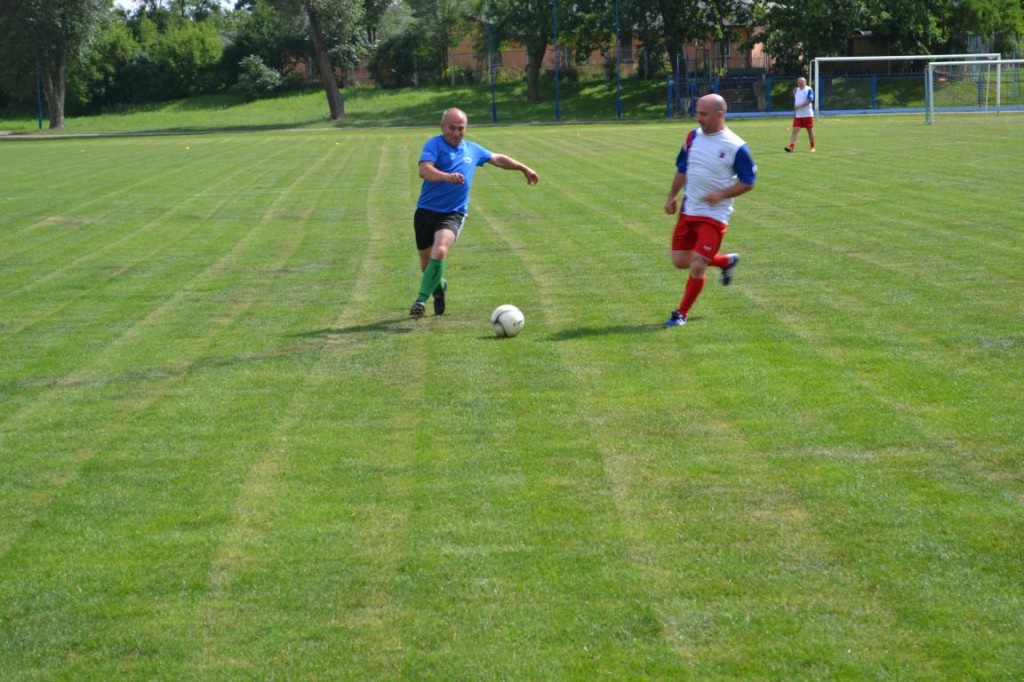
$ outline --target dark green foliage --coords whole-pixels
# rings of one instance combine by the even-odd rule
[[[112,21],[105,24],[90,53],[71,71],[68,85],[69,111],[72,115],[130,101],[130,92],[126,91],[125,71],[137,57],[141,47],[127,24],[117,21]]]
[[[237,82],[240,75],[240,64],[246,56],[255,55],[265,64],[283,74],[295,60],[311,53],[311,44],[304,32],[304,24],[301,18],[293,14],[283,13],[267,3],[258,2],[248,9],[233,13],[231,27],[228,33],[229,41],[225,46],[222,58],[222,70],[228,82]]]
[[[279,73],[262,62],[258,56],[251,55],[242,59],[240,65],[241,72],[238,79],[237,88],[246,100],[251,101],[268,95],[280,86],[282,80]]]
[[[378,45],[369,62],[369,69],[375,80],[380,86],[386,88],[433,84],[437,84],[443,65],[437,53],[426,50],[424,38],[414,31],[407,31],[388,38]]]
[[[955,3],[938,0],[783,0],[778,2],[758,2],[753,7],[753,24],[761,27],[750,42],[763,42],[773,59],[773,73],[789,74],[802,72],[815,57],[840,56],[851,53],[850,39],[855,35],[870,36],[870,54],[935,54],[967,51],[969,38],[993,40],[996,48],[1008,56],[1014,54],[1013,36],[1024,30],[1024,7],[1019,0],[967,0]]]
[[[217,90],[222,84],[218,83],[215,75],[223,50],[216,26],[211,22],[196,22],[169,16],[162,30],[152,34],[147,31],[135,64],[145,73],[147,89],[150,94],[145,99],[168,99],[205,93]]]

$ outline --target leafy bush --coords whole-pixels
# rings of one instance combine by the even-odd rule
[[[138,54],[140,47],[129,28],[124,23],[110,22],[104,25],[88,53],[69,68],[67,84],[67,111],[74,114],[99,110],[105,107],[126,101],[131,97],[122,78],[124,70]]]
[[[214,73],[224,49],[215,26],[212,22],[194,22],[178,19],[168,23],[165,31],[150,49],[153,64],[168,96],[189,96],[214,92],[219,88]]]
[[[494,69],[494,78],[496,83],[517,83],[521,82],[525,79],[525,75],[523,71],[517,67],[503,66],[499,66]]]
[[[267,96],[281,85],[282,79],[279,73],[267,65],[256,55],[248,55],[239,62],[240,72],[236,88],[248,102]]]

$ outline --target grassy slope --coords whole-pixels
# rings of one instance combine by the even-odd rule
[[[219,95],[151,105],[140,105],[127,112],[69,118],[64,133],[80,133],[158,131],[193,131],[213,129],[258,129],[289,127],[363,127],[437,125],[442,110],[453,105],[464,108],[475,123],[492,122],[496,113],[498,123],[552,122],[556,121],[553,86],[549,82],[543,103],[531,104],[526,103],[524,86],[517,84],[498,84],[493,97],[489,87],[477,86],[393,90],[359,89],[345,92],[346,119],[331,123],[323,91],[295,93],[243,104],[235,95]],[[612,120],[616,118],[616,89],[611,83],[565,83],[560,90],[561,105],[559,113],[562,121]],[[625,120],[664,119],[666,110],[664,82],[624,81],[620,92]],[[36,116],[0,119],[0,130],[21,134],[40,132]]]

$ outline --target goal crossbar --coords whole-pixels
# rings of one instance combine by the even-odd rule
[[[820,114],[819,104],[821,89],[821,83],[820,64],[836,62],[863,62],[888,60],[893,61],[922,61],[941,62],[959,60],[970,62],[987,60],[992,61],[1001,59],[1002,55],[998,53],[968,53],[964,54],[922,55],[887,55],[865,56],[835,57],[819,57],[812,60],[811,67],[812,82],[815,95],[813,104],[815,116]]]

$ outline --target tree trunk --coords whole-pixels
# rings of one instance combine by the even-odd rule
[[[527,100],[530,102],[536,102],[540,101],[539,81],[540,74],[543,64],[543,60],[547,46],[546,42],[539,48],[528,49],[529,58],[526,70],[527,80]]]
[[[320,74],[321,82],[326,94],[330,111],[330,120],[339,120],[345,118],[344,99],[340,93],[326,45],[319,15],[315,9],[307,6],[307,14],[310,24],[316,58]]]
[[[43,94],[46,100],[49,114],[49,129],[63,129],[65,125],[65,94],[66,90],[65,65],[65,60],[62,54],[57,59],[57,63],[52,68],[44,63],[40,65]]]

